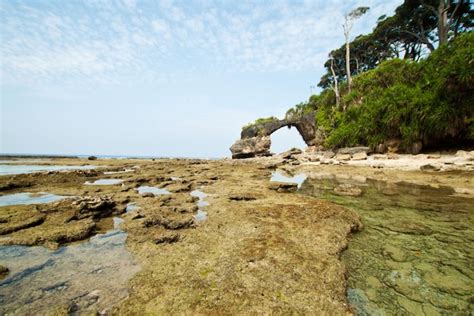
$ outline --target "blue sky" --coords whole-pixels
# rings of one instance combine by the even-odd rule
[[[164,1],[132,0],[0,1],[0,71],[1,133],[0,148],[2,153],[137,155],[207,157],[229,156],[229,147],[239,136],[241,126],[259,117],[274,116],[282,117],[288,108],[309,98],[311,85],[316,85],[324,71],[323,64],[329,52],[343,44],[343,14],[359,6],[369,6],[371,11],[354,24],[353,36],[370,32],[379,16],[392,13],[403,0],[263,1]],[[296,131],[284,129],[274,136],[272,149],[277,152],[303,143]]]

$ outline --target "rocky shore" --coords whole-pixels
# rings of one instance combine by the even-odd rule
[[[207,313],[251,313],[286,312],[319,313],[330,312],[340,314],[351,313],[346,298],[345,268],[339,259],[340,254],[347,246],[349,235],[361,228],[359,217],[353,212],[333,204],[308,197],[272,190],[269,179],[272,170],[259,163],[228,160],[213,161],[172,159],[146,160],[98,160],[92,162],[99,167],[93,170],[44,172],[0,177],[1,196],[23,192],[35,193],[46,192],[69,197],[58,202],[32,205],[13,205],[0,207],[0,245],[41,245],[53,250],[70,243],[78,243],[110,228],[112,217],[120,216],[125,220],[121,227],[127,234],[126,247],[140,263],[142,268],[129,282],[129,297],[112,310],[118,313],[182,313],[186,312]],[[190,194],[195,189],[207,194],[207,219],[200,221],[196,219],[197,199]],[[162,195],[140,194],[137,188],[144,186],[160,188],[171,193]],[[85,185],[86,181],[91,182],[103,178],[123,180],[119,185]],[[49,164],[85,164],[85,160],[71,159],[53,159]],[[59,313],[70,311],[77,307],[65,305],[53,307]],[[85,309],[100,312],[103,306],[93,304]],[[135,211],[127,212],[127,206],[134,203]],[[52,306],[48,305],[43,312],[50,312]],[[21,306],[21,312],[29,312],[25,306]],[[134,172],[119,172],[130,168]],[[14,312],[15,308],[1,312]]]
[[[100,159],[92,161],[81,159],[53,159],[43,164],[66,165],[92,164],[98,167],[92,170],[60,171],[0,176],[0,196],[26,192],[39,194],[45,192],[68,197],[57,202],[32,205],[13,205],[0,207],[0,245],[40,245],[54,250],[71,243],[79,243],[112,227],[112,217],[123,218],[121,228],[127,233],[126,248],[140,263],[142,269],[128,282],[128,296],[116,306],[86,305],[83,311],[134,314],[201,313],[269,313],[350,314],[354,312],[347,301],[346,268],[340,259],[352,234],[362,229],[360,217],[355,212],[332,203],[296,193],[294,184],[269,182],[272,172],[277,168],[294,173],[330,170],[352,176],[367,176],[456,187],[461,195],[474,195],[473,170],[474,152],[459,152],[454,155],[432,154],[406,157],[401,155],[370,155],[363,147],[334,153],[292,150],[276,156],[240,160],[142,159]],[[43,306],[43,312],[67,313],[78,307],[69,303],[58,306]],[[197,212],[202,208],[201,199],[191,194],[196,189],[206,194],[205,219],[198,219]],[[111,185],[84,185],[102,179],[118,179],[119,183]],[[144,187],[157,188],[168,194],[139,191]],[[16,312],[12,306],[2,313]],[[340,188],[341,192],[350,192],[350,188]],[[2,268],[3,274],[9,273],[7,266]]]

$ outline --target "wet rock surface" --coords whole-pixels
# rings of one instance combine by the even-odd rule
[[[181,314],[186,313],[269,314],[348,314],[351,310],[373,313],[385,308],[389,313],[417,313],[422,309],[426,314],[463,312],[469,309],[473,273],[468,261],[472,257],[466,244],[473,241],[471,210],[460,195],[468,197],[471,186],[453,189],[443,185],[458,178],[469,179],[465,174],[440,177],[437,173],[419,172],[427,182],[438,187],[434,198],[429,186],[418,186],[405,183],[375,184],[366,174],[348,173],[349,165],[335,165],[334,154],[293,152],[288,158],[277,157],[254,160],[196,160],[174,159],[138,160],[96,160],[98,168],[91,174],[72,171],[8,176],[0,177],[0,185],[15,184],[1,194],[22,192],[21,183],[29,183],[28,192],[44,192],[77,197],[54,203],[0,207],[0,251],[21,245],[42,245],[42,247],[24,247],[32,251],[37,248],[60,254],[78,245],[77,253],[87,256],[74,259],[80,266],[60,268],[53,261],[41,260],[20,274],[12,270],[0,287],[1,294],[9,302],[0,307],[0,313],[28,314],[33,311],[42,313]],[[321,160],[328,160],[327,168],[341,168],[337,177],[328,175],[317,179],[318,186],[309,179],[301,178],[301,188],[295,193],[283,194],[271,189],[272,168],[279,165],[289,171],[319,164]],[[84,182],[104,178],[104,171],[133,170],[112,176],[123,181],[123,186],[85,186]],[[342,184],[348,184],[362,189],[363,195],[337,195],[333,189]],[[167,189],[169,194],[143,198],[137,189],[142,186]],[[203,199],[191,195],[194,189],[205,193],[207,219],[199,222],[196,217]],[[398,174],[386,169],[367,168],[373,176],[395,178]],[[362,201],[369,215],[362,214],[365,228],[359,235],[354,233],[363,227],[356,213]],[[79,279],[58,277],[57,271],[80,271]],[[40,288],[32,288],[36,276],[50,281]],[[313,198],[316,193],[354,210]],[[340,259],[341,253],[349,269],[349,290],[346,297],[346,267]],[[5,266],[9,268],[20,261],[12,255]],[[420,297],[415,286],[426,288],[425,298]],[[467,162],[468,158],[455,156],[452,163]],[[103,274],[100,290],[94,283]],[[290,183],[291,191],[299,188],[299,183]],[[351,233],[354,240],[348,249],[348,237]],[[311,190],[311,197],[300,194]],[[120,279],[120,285],[108,282]],[[34,258],[47,258],[35,253]],[[92,265],[82,268],[85,261]],[[387,154],[381,161],[389,160]]]
[[[28,313],[32,311],[43,313],[102,313],[112,308],[112,313],[122,314],[231,313],[323,313],[329,311],[341,314],[349,312],[345,294],[345,268],[338,258],[341,251],[346,248],[348,235],[361,226],[355,213],[334,205],[295,194],[281,194],[268,188],[271,172],[263,164],[231,160],[214,161],[177,159],[135,160],[111,160],[99,159],[93,162],[98,165],[97,174],[85,174],[71,171],[0,177],[0,184],[31,182],[30,192],[48,192],[64,196],[76,196],[52,203],[1,207],[0,225],[4,234],[0,236],[0,250],[9,251],[20,245],[40,245],[44,247],[25,247],[31,250],[39,248],[59,254],[74,246],[101,251],[103,255],[81,251],[92,264],[103,257],[110,259],[101,261],[86,274],[79,274],[78,278],[87,289],[71,278],[54,277],[58,270],[55,259],[39,261],[25,271],[38,271],[33,273],[19,274],[15,272],[6,277],[4,289],[8,294],[18,290],[23,294],[18,297],[2,293],[7,303],[0,308],[2,312]],[[111,260],[98,244],[111,249],[126,249],[131,253],[143,269],[131,278],[125,289],[107,285],[118,277],[102,282],[104,287],[98,288],[87,281],[107,273],[106,262],[121,264],[121,255]],[[83,183],[108,177],[103,173],[128,169],[134,172],[113,173],[113,178],[123,180],[123,186],[88,186]],[[169,194],[143,198],[137,188],[145,187],[166,189]],[[127,259],[125,269],[128,278],[138,270]],[[54,278],[39,289],[28,286],[29,282],[44,282]],[[282,186],[293,191],[299,185],[294,183]],[[117,305],[116,300],[125,294],[129,297]],[[20,261],[12,259],[9,264],[18,265]],[[19,192],[12,188],[9,193]],[[121,230],[112,229],[118,225]]]
[[[348,250],[341,256],[348,267],[348,299],[357,314],[362,315],[402,314],[429,315],[470,314],[473,309],[472,295],[474,288],[474,272],[471,264],[472,252],[466,245],[474,240],[473,220],[474,208],[474,197],[459,197],[453,188],[440,185],[420,185],[402,181],[396,183],[368,178],[363,179],[358,174],[319,173],[313,172],[301,187],[301,193],[323,198],[346,206],[358,212],[362,217],[364,229],[352,237]],[[337,194],[336,190],[342,186],[362,186],[365,194],[358,196],[348,196]]]

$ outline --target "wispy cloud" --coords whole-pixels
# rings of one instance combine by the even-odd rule
[[[150,81],[162,79],[176,73],[247,71],[258,72],[291,71],[320,68],[330,50],[339,47],[342,43],[341,26],[344,12],[361,5],[371,6],[371,12],[356,24],[354,34],[370,31],[379,15],[391,13],[401,0],[304,1],[240,2],[186,1],[182,2],[126,0],[116,1],[56,1],[45,2],[0,2],[1,38],[0,44],[2,83],[57,82],[68,82],[73,83],[83,80],[110,83],[120,82],[132,77]]]

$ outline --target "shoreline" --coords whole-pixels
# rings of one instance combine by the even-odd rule
[[[292,312],[345,314],[354,312],[348,304],[346,293],[347,288],[346,269],[340,255],[348,246],[352,234],[362,229],[360,216],[347,208],[318,198],[285,192],[282,186],[269,182],[273,170],[280,169],[294,174],[305,173],[310,177],[314,174],[326,173],[349,177],[365,177],[395,182],[404,181],[428,185],[463,188],[462,197],[474,197],[473,170],[436,171],[400,170],[395,166],[378,168],[343,163],[322,165],[320,161],[308,161],[316,155],[301,153],[284,153],[276,156],[242,160],[158,159],[102,159],[86,162],[98,167],[92,170],[74,170],[0,176],[0,195],[24,192],[38,193],[42,192],[79,197],[35,206],[4,206],[2,214],[0,244],[41,245],[51,249],[82,242],[97,234],[112,229],[112,217],[122,218],[121,228],[127,235],[125,247],[139,262],[142,269],[125,284],[128,294],[120,304],[113,306],[92,305],[86,310],[107,310],[113,313],[178,313],[182,312],[211,313],[215,312],[240,313]],[[196,221],[197,199],[189,194],[196,189],[207,194],[206,221]],[[139,194],[136,189],[141,186],[150,186],[170,191],[167,195]],[[84,163],[84,159],[53,159],[45,165],[79,165]],[[98,186],[83,184],[104,178],[121,180],[121,184]],[[35,308],[51,311],[47,300],[25,308]],[[72,308],[67,301],[59,301],[56,311],[64,311]],[[128,213],[126,208],[131,202],[140,208]],[[109,205],[111,212],[105,212],[97,205]],[[8,307],[15,311],[15,303]]]

